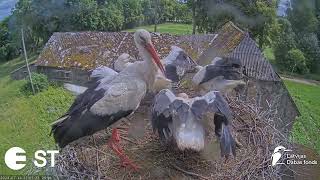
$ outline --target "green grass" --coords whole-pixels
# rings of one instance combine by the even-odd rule
[[[265,56],[269,61],[270,63],[275,64],[275,56],[274,55],[273,48],[269,47],[268,47],[266,48],[265,48],[263,52]]]
[[[50,123],[52,122],[64,113],[73,101],[74,97],[62,88],[58,87],[49,87],[49,89],[36,95],[27,97],[20,92],[20,88],[26,83],[24,80],[16,81],[10,79],[9,72],[24,64],[24,62],[18,58],[7,63],[0,64],[0,134],[0,156],[2,160],[5,153],[9,148],[16,146],[23,148],[27,153],[27,157],[29,164],[23,169],[19,171],[13,171],[6,167],[3,160],[0,161],[0,175],[11,175],[24,174],[26,170],[32,168],[31,161],[34,151],[41,149],[45,150],[52,149],[56,149],[52,137],[49,136],[50,128]]]
[[[169,23],[165,23],[163,24],[159,24],[157,27],[157,32],[164,33],[168,33],[172,34],[181,35],[192,34],[192,25],[190,24],[183,24]],[[148,26],[143,26],[137,27],[133,29],[124,30],[129,32],[133,32],[137,29],[145,29],[151,32],[155,31],[154,30],[154,25],[146,25]]]
[[[320,155],[320,137],[319,139],[320,131],[320,86],[303,84],[291,81],[285,81],[285,83],[296,104],[298,108],[301,113],[301,115],[294,124],[292,132],[292,136],[294,141],[316,149]]]

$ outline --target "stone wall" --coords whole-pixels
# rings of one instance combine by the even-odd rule
[[[90,74],[88,71],[76,68],[71,68],[65,69],[52,67],[44,66],[37,66],[37,71],[38,73],[42,73],[46,75],[50,81],[58,82],[75,84],[84,86],[90,79]]]
[[[15,70],[10,73],[11,79],[17,80],[21,80],[26,78],[28,76],[28,72],[26,64],[25,66],[23,66]],[[30,64],[29,67],[31,72],[35,72],[37,69],[34,63]]]
[[[300,114],[293,100],[282,81],[267,81],[252,79],[251,78],[246,80],[247,84],[241,91],[241,98],[245,100],[255,100],[259,107],[260,107],[264,110],[270,109],[275,113],[278,118],[278,122],[276,123],[277,127],[276,128],[283,133],[288,135],[297,116],[301,115]]]

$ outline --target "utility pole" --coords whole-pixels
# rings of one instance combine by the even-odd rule
[[[27,54],[25,44],[24,37],[24,33],[23,28],[21,29],[22,41],[23,47],[25,59],[27,68],[30,81],[33,93],[34,95],[35,93],[35,91],[32,80],[31,73],[29,66]]]
[[[197,0],[192,0],[192,34],[195,34],[196,30],[196,6]]]

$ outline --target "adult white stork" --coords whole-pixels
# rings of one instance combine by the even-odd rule
[[[98,82],[92,85],[82,94],[76,98],[76,99],[65,115],[64,115],[52,124],[52,133],[57,144],[62,148],[74,141],[84,136],[92,135],[93,133],[106,128],[122,118],[132,114],[138,108],[140,103],[147,91],[151,89],[154,85],[156,75],[159,68],[164,74],[164,69],[162,65],[155,49],[151,41],[151,35],[145,30],[140,29],[135,32],[134,39],[136,45],[143,60],[135,62],[111,78],[107,76],[95,82]],[[134,168],[136,168],[124,154],[119,144],[120,138],[116,129],[114,128],[108,145],[120,156],[123,165],[130,165]],[[101,77],[101,74],[96,77]]]
[[[199,66],[196,67],[200,70],[194,75],[192,81],[199,89],[202,94],[209,92],[207,91],[215,90],[219,91],[224,94],[229,92],[233,90],[234,88],[240,85],[244,85],[245,84],[241,79],[241,63],[239,59],[228,58],[224,58],[216,57],[212,62],[212,63],[203,67]]]
[[[100,66],[92,71],[90,77],[90,81],[86,83],[86,86],[91,86],[97,84],[99,80],[103,79],[103,81],[108,81],[116,75],[118,74],[117,72],[112,69],[105,66]],[[64,88],[70,91],[71,92],[75,95],[79,95],[85,92],[88,88],[83,86],[76,85],[68,83],[64,83]]]
[[[232,136],[229,127],[232,120],[232,113],[227,103],[218,91],[211,91],[201,97],[190,98],[185,94],[179,94],[177,98],[170,90],[164,89],[156,95],[152,111],[152,125],[154,130],[157,131],[160,137],[161,141],[167,143],[174,142],[180,150],[191,149],[191,150],[200,151],[204,149],[205,143],[205,136],[204,117],[207,112],[212,112],[215,114],[212,120],[215,125],[215,134],[219,137],[220,141],[221,155],[227,157],[231,154],[235,155],[235,141]]]
[[[126,68],[128,66],[134,63],[132,62],[135,61],[134,58],[132,58],[129,54],[125,53],[124,53],[120,55],[116,60],[113,65],[114,70],[118,72],[120,72]]]
[[[161,60],[162,63],[165,68],[165,75],[164,77],[160,70],[156,77],[156,79],[154,85],[153,92],[158,92],[163,89],[167,88],[171,88],[172,82],[175,83],[179,82],[183,77],[186,73],[192,72],[196,71],[197,64],[184,50],[177,46],[171,46],[171,50],[167,57]],[[114,69],[118,72],[122,71],[124,68],[132,64],[132,61],[135,61],[129,54],[123,53],[117,59],[114,63]]]

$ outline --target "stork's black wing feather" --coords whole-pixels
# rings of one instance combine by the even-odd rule
[[[169,54],[165,59],[165,63],[166,77],[174,82],[178,82],[184,75],[187,72],[191,72],[195,70],[195,68],[197,65],[193,59],[189,56],[187,54],[184,50],[176,46],[172,46]]]
[[[172,124],[172,116],[170,108],[170,104],[174,101],[176,97],[170,90],[166,89],[162,90],[155,96],[151,114],[152,114],[151,120],[154,131],[157,131],[162,142],[169,141],[172,135],[171,129],[170,128],[170,124]]]
[[[215,134],[219,137],[220,141],[221,155],[226,157],[230,155],[228,154],[233,154],[235,157],[235,142],[234,138],[233,138],[230,130],[230,126],[232,122],[233,114],[227,102],[221,94],[220,92],[216,91],[212,91],[207,93],[204,97],[208,103],[208,110],[214,113]]]
[[[207,111],[208,107],[208,103],[206,99],[203,98],[199,98],[195,100],[194,101],[191,106],[191,110],[193,113],[198,119],[202,119],[204,113]]]
[[[220,66],[212,65],[208,65],[204,68],[206,68],[205,74],[200,84],[207,82],[217,77],[221,76],[225,79],[232,80],[240,80],[241,78],[241,74],[237,69],[227,66]]]
[[[231,58],[226,57],[222,58],[218,59],[220,60],[214,61],[214,65],[219,66],[226,67],[241,68],[242,64],[240,60],[241,59],[235,58]]]
[[[97,102],[101,99],[106,96],[106,91],[112,79],[104,73],[105,77],[102,76],[103,74],[98,75],[100,76],[94,77],[100,79],[96,81],[92,81],[91,86],[83,93],[79,95],[66,113],[56,121],[52,125],[52,132],[55,140],[61,148],[65,146],[71,142],[81,137],[93,134],[94,133],[109,126],[115,122],[123,117],[128,115],[134,111],[131,109],[123,111],[119,110],[118,112],[102,115],[96,114],[90,111],[90,108]]]

